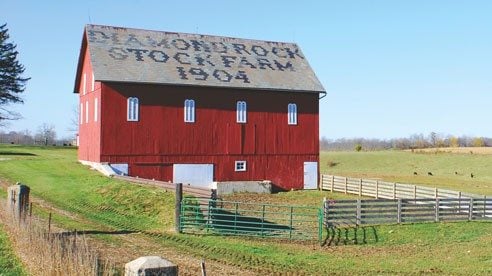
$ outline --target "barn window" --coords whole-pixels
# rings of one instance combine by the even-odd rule
[[[87,94],[86,93],[86,85],[87,77],[85,72],[83,75],[83,83],[82,85],[83,95]]]
[[[297,125],[297,105],[294,103],[289,103],[288,106],[288,124],[291,125]]]
[[[191,99],[186,99],[184,103],[184,122],[188,122],[192,123],[195,122],[195,101]]]
[[[246,161],[235,161],[235,171],[246,171]]]
[[[85,123],[88,123],[89,121],[89,103],[87,100],[85,103]]]
[[[92,73],[92,78],[91,87],[91,91],[94,91],[95,89],[95,84],[94,73]]]
[[[80,114],[80,124],[83,124],[83,103],[81,103],[80,106],[80,112],[79,110]]]
[[[247,105],[245,101],[238,101],[237,104],[237,123],[246,123],[247,119]]]
[[[139,102],[138,98],[134,97],[130,97],[127,101],[127,121],[138,121],[139,119]]]
[[[98,100],[96,97],[94,100],[94,121],[97,122],[98,118]]]

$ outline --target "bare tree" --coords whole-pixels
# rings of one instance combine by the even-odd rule
[[[78,105],[74,105],[72,108],[69,127],[66,129],[69,131],[74,133],[74,134],[78,132],[79,126],[79,109]]]
[[[35,137],[35,140],[39,143],[46,145],[55,144],[56,142],[56,133],[54,125],[49,125],[45,123],[39,127]]]

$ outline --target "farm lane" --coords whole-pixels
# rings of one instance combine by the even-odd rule
[[[91,246],[101,254],[102,258],[106,260],[120,268],[124,268],[124,264],[141,256],[159,255],[178,265],[179,269],[180,275],[199,275],[201,272],[200,267],[201,259],[191,255],[182,253],[171,247],[164,247],[156,241],[156,237],[150,236],[140,232],[120,234],[111,234],[113,229],[103,225],[92,222],[79,215],[56,207],[42,199],[31,195],[30,199],[33,204],[33,210],[39,208],[78,222],[87,225],[86,229],[76,229],[79,231],[87,231],[91,233],[107,233],[111,236],[110,240],[100,236],[105,234],[86,234]],[[256,273],[216,261],[206,260],[207,273],[211,275],[256,275]],[[58,227],[56,224],[52,224],[51,228],[53,232],[66,232],[70,230]],[[5,190],[11,184],[0,178],[0,187]]]

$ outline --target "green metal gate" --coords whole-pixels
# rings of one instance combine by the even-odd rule
[[[314,240],[321,241],[323,230],[322,226],[323,218],[323,213],[321,208],[301,206],[296,206],[265,204],[234,202],[218,200],[188,198],[184,198],[181,203],[180,221],[179,226],[180,232],[189,233],[197,233],[219,235],[250,236],[270,238],[277,238],[293,240]]]

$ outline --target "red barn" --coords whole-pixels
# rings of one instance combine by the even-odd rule
[[[326,93],[297,44],[203,35],[154,31],[94,25],[87,25],[84,31],[77,70],[74,91],[80,96],[79,161],[90,164],[107,163],[123,173],[144,178],[208,185],[212,182],[270,180],[274,186],[284,189],[316,188],[318,177],[319,147],[319,98]]]

